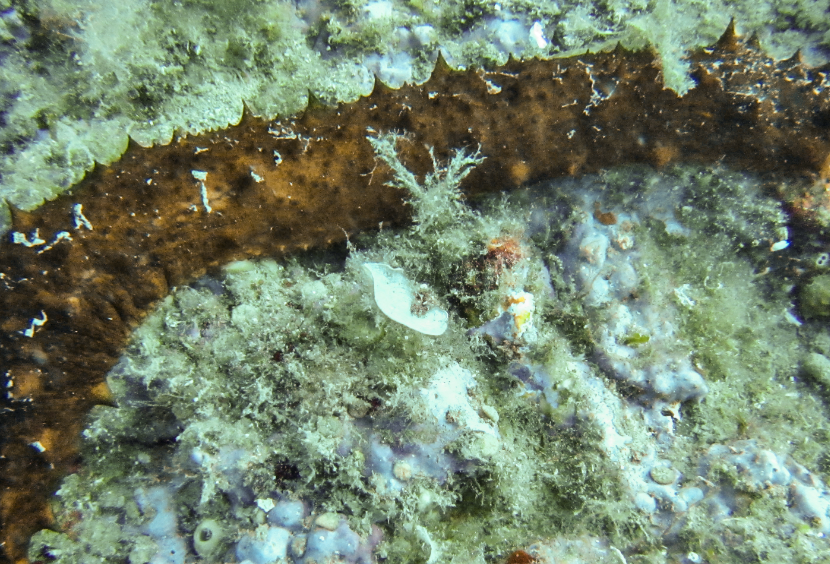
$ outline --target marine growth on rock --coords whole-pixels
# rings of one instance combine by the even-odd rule
[[[390,231],[427,209],[428,199],[403,190],[402,170],[419,182],[452,166],[454,151],[479,151],[483,159],[459,184],[465,199],[565,176],[586,176],[624,165],[648,165],[666,170],[682,162],[702,166],[696,191],[664,186],[655,191],[649,174],[608,202],[601,191],[573,188],[568,233],[553,230],[574,245],[564,251],[548,241],[526,272],[521,261],[502,265],[516,277],[531,276],[533,290],[518,285],[511,291],[532,293],[534,330],[485,325],[503,314],[532,316],[487,302],[510,284],[503,272],[472,271],[469,265],[486,264],[487,242],[510,234],[481,232],[479,257],[460,236],[445,236],[446,222],[418,222],[419,260],[402,261],[417,281],[441,288],[436,300],[450,311],[450,324],[480,330],[475,338],[516,363],[499,377],[512,377],[537,413],[573,431],[581,409],[564,397],[604,398],[623,409],[626,394],[667,443],[682,419],[678,404],[703,402],[692,410],[707,410],[713,384],[731,371],[713,344],[735,351],[746,345],[741,335],[706,323],[696,304],[717,299],[706,293],[742,275],[716,267],[701,283],[662,288],[650,262],[603,270],[606,259],[638,261],[685,237],[683,230],[723,229],[744,247],[772,249],[788,237],[769,202],[744,205],[747,217],[726,214],[707,195],[734,197],[704,167],[728,166],[764,174],[766,190],[779,192],[801,226],[818,226],[826,197],[820,190],[830,171],[830,87],[826,70],[805,68],[796,58],[776,63],[736,36],[730,26],[719,43],[690,57],[695,87],[682,96],[664,88],[653,52],[618,50],[559,59],[515,61],[487,70],[451,71],[441,58],[427,83],[391,90],[378,82],[371,96],[335,108],[313,107],[297,118],[268,121],[247,116],[226,130],[180,138],[165,146],[142,148],[132,144],[120,162],[96,169],[72,190],[33,212],[15,211],[8,239],[0,247],[3,323],[0,350],[8,391],[3,466],[13,485],[2,492],[3,535],[9,555],[20,558],[31,533],[52,523],[46,500],[57,479],[75,467],[85,412],[112,399],[103,377],[115,367],[132,331],[173,288],[188,284],[232,261],[334,247],[361,232],[381,229],[379,247],[391,252]],[[602,425],[595,460],[624,464],[624,457],[641,457],[622,482],[656,538],[684,524],[665,504],[698,502],[697,494],[651,478],[668,463],[652,451],[628,451],[612,411],[595,414]],[[498,434],[480,432],[505,416],[476,395],[472,368],[460,381],[479,422],[444,413],[455,429],[479,429],[435,444],[454,455],[441,467],[448,477],[494,464]],[[569,366],[580,389],[554,389],[544,364],[526,361],[542,321],[553,317],[568,354],[589,356],[622,390],[619,398],[584,364]],[[369,472],[355,463],[355,481],[386,474],[370,470],[390,462],[388,479],[408,483],[413,475],[440,481],[418,456],[430,457],[408,443],[397,453],[388,438],[355,425],[370,450],[346,449],[369,459]],[[662,298],[694,346],[659,352],[683,382],[677,389],[642,368],[675,331],[648,318],[661,315],[636,303],[646,287]],[[742,470],[725,469],[714,460],[722,451],[711,450],[699,473],[715,485],[700,489],[728,513],[739,507],[741,495],[729,497],[728,488],[753,492],[761,486],[738,487]],[[810,522],[824,498],[803,488],[823,489],[821,478],[792,465],[794,479],[782,484],[797,489],[796,517]],[[346,539],[359,534],[355,556],[385,547],[364,514],[360,534],[339,519],[331,531]],[[233,480],[236,453],[219,449],[201,460],[220,480]],[[166,513],[170,490],[145,489],[135,500],[137,511]],[[409,542],[430,547],[428,562],[450,538],[436,539],[425,525],[412,520]],[[483,229],[478,216],[454,198],[432,208],[465,220],[467,230]],[[550,305],[566,290],[585,298],[598,317]],[[366,317],[366,333],[348,338],[382,340],[384,331],[402,331]],[[398,131],[395,161],[368,141]],[[512,229],[544,232],[536,210],[528,209]],[[303,294],[301,308],[326,317],[325,296]],[[377,397],[355,397],[351,407],[363,422]],[[258,311],[244,308],[223,323],[254,324]],[[182,325],[179,330],[203,344],[211,327]],[[701,421],[711,445],[736,438]],[[336,449],[342,423],[317,421]],[[253,506],[232,483],[222,490],[249,513]],[[636,202],[638,192],[666,198],[664,207]],[[662,234],[638,240],[637,229],[663,224]],[[276,360],[292,355],[296,342],[266,353]],[[157,543],[172,536],[161,529],[143,532]],[[587,496],[563,494],[560,503],[580,505]],[[358,289],[342,286],[336,292],[360,301]],[[416,339],[400,344],[406,354],[417,354]],[[402,494],[389,493],[390,503],[400,510]],[[708,530],[699,542],[708,548],[715,544]],[[739,424],[745,434],[757,423],[748,418]],[[517,293],[498,296],[501,303],[518,300]],[[454,365],[445,358],[432,377]],[[446,511],[451,496],[432,504]],[[771,271],[786,267],[768,256]],[[741,443],[746,452],[756,452],[755,443]],[[613,312],[602,310],[610,301],[620,306]],[[421,373],[421,388],[434,385]]]

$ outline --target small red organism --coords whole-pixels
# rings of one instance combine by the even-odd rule
[[[506,561],[506,564],[533,564],[539,561],[531,555],[523,550],[517,550],[510,555]]]
[[[616,215],[612,212],[602,212],[601,207],[599,201],[595,201],[594,206],[594,212],[593,214],[594,218],[602,224],[607,226],[617,224],[617,219]]]
[[[501,275],[504,270],[510,269],[527,256],[527,254],[521,243],[520,237],[514,236],[507,236],[492,239],[487,247],[487,251],[484,258],[486,263],[492,270],[497,277]]]

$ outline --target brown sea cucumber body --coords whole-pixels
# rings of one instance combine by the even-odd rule
[[[402,194],[384,184],[390,175],[375,159],[366,135],[393,130],[405,133],[404,162],[419,175],[431,167],[428,146],[443,160],[455,148],[479,146],[486,159],[464,182],[469,193],[509,189],[546,178],[588,173],[626,163],[644,162],[659,166],[682,160],[726,164],[754,170],[817,174],[828,167],[830,151],[830,79],[828,70],[806,69],[795,60],[774,62],[737,39],[731,27],[717,45],[693,57],[695,88],[682,97],[663,87],[660,70],[653,53],[619,50],[555,60],[516,62],[488,71],[451,71],[440,61],[429,82],[392,91],[380,84],[369,97],[337,108],[315,108],[296,118],[271,123],[250,117],[225,130],[179,139],[167,146],[146,149],[132,145],[119,163],[93,170],[76,188],[31,213],[15,212],[13,230],[32,241],[35,233],[46,243],[30,247],[5,241],[0,247],[0,370],[12,383],[5,411],[0,516],[7,558],[22,560],[30,533],[51,523],[46,500],[60,478],[77,463],[77,440],[89,407],[107,400],[103,377],[116,361],[132,329],[169,289],[233,259],[275,255],[340,242],[350,233],[408,221]],[[77,203],[92,230],[72,218]],[[72,239],[55,239],[64,230]]]

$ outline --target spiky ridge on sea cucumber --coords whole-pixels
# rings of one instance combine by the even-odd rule
[[[805,69],[796,58],[778,63],[763,56],[752,42],[740,42],[731,26],[716,45],[692,56],[696,87],[682,97],[665,88],[654,53],[622,50],[553,60],[511,61],[499,69],[455,72],[440,60],[429,82],[392,91],[379,83],[369,97],[334,109],[312,106],[300,117],[270,123],[246,116],[240,124],[221,131],[175,140],[171,145],[146,149],[132,145],[119,163],[95,170],[71,191],[31,213],[15,212],[13,230],[31,240],[35,231],[45,243],[32,247],[7,242],[0,246],[0,310],[4,312],[0,340],[1,371],[12,383],[13,400],[6,400],[0,516],[8,559],[22,559],[30,533],[50,525],[46,499],[59,478],[77,461],[77,438],[89,407],[108,400],[103,377],[115,363],[133,327],[168,290],[228,261],[255,256],[274,255],[342,242],[347,234],[408,221],[401,194],[385,185],[390,173],[376,162],[366,135],[393,130],[407,134],[404,159],[411,170],[426,174],[431,164],[427,146],[442,160],[455,148],[479,146],[486,159],[465,181],[468,193],[509,189],[546,178],[587,173],[625,163],[647,162],[659,167],[675,161],[722,162],[741,168],[816,174],[830,170],[830,69]],[[93,229],[86,228],[73,209],[78,209]],[[55,240],[64,230],[72,240]]]

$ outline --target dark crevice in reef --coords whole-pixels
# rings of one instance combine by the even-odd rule
[[[552,177],[590,173],[624,163],[643,162],[659,167],[681,160],[728,164],[738,168],[824,176],[830,168],[830,87],[827,69],[806,69],[793,60],[776,63],[736,38],[731,27],[717,45],[691,57],[697,86],[682,97],[664,88],[655,54],[622,50],[547,61],[512,61],[494,70],[453,72],[440,60],[428,83],[391,90],[380,84],[369,97],[334,109],[316,108],[295,119],[272,123],[246,116],[239,125],[148,149],[132,144],[120,162],[94,170],[75,189],[31,213],[15,212],[13,230],[33,240],[36,233],[45,243],[31,247],[6,242],[0,246],[0,361],[14,397],[4,402],[0,514],[4,547],[10,561],[23,560],[30,533],[51,524],[46,500],[60,478],[77,463],[77,441],[87,412],[93,405],[109,401],[103,375],[114,365],[131,332],[155,302],[176,285],[189,283],[227,261],[249,257],[279,255],[343,242],[346,234],[409,221],[401,193],[385,185],[390,172],[375,160],[366,135],[397,129],[408,136],[402,160],[420,175],[430,170],[429,145],[442,160],[455,148],[480,146],[486,160],[464,182],[468,193],[502,190]],[[92,229],[72,219],[76,203]],[[54,241],[63,230],[72,238]]]

